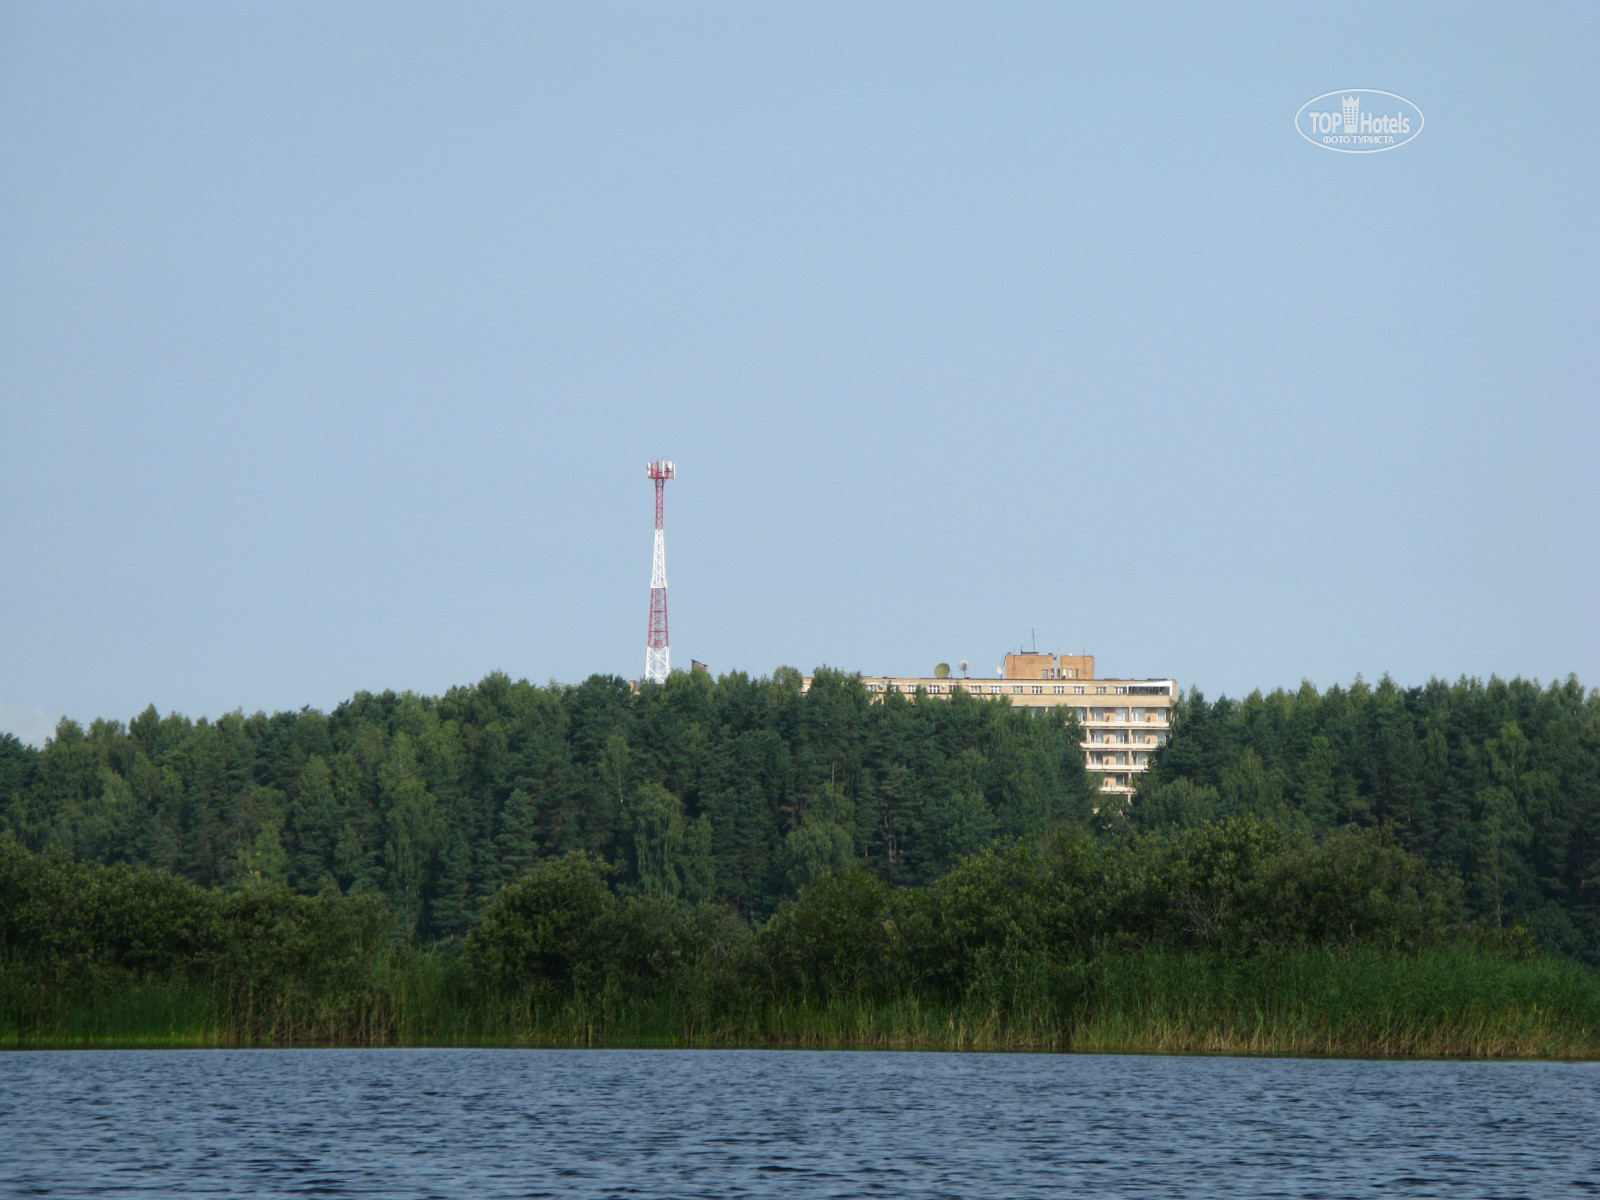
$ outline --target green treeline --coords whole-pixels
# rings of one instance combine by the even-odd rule
[[[1600,693],[1583,689],[1575,679],[1543,688],[1528,681],[1472,680],[1402,690],[1386,678],[1376,686],[1285,691],[1211,703],[1192,692],[1175,711],[1175,731],[1123,816],[1132,829],[1185,827],[1246,813],[1319,831],[1345,827],[1378,829],[1438,871],[1462,880],[1468,915],[1491,928],[1527,927],[1543,947],[1600,965]]]
[[[1081,761],[1077,729],[973,698],[872,703],[858,679],[822,669],[804,695],[799,674],[785,668],[770,679],[683,673],[636,693],[618,677],[543,688],[495,675],[437,698],[360,694],[328,715],[307,711],[193,721],[148,709],[128,723],[96,719],[86,730],[65,719],[43,752],[0,738],[0,824],[35,852],[59,847],[77,861],[146,866],[209,887],[279,879],[301,893],[371,894],[381,899],[406,936],[425,942],[464,935],[491,895],[545,858],[583,849],[613,864],[619,890],[729,904],[760,918],[804,881],[857,862],[897,885],[931,881],[964,856],[1010,836],[1088,822],[1094,793]]]
[[[935,881],[962,857],[1019,836],[1077,827],[1103,838],[1248,814],[1318,835],[1346,826],[1376,829],[1461,884],[1469,918],[1493,927],[1526,926],[1543,947],[1600,965],[1600,696],[1578,685],[1465,680],[1402,690],[1391,682],[1208,701],[1194,692],[1177,705],[1173,734],[1125,811],[1099,801],[1082,765],[1077,727],[964,694],[871,702],[859,679],[823,669],[807,694],[794,670],[767,679],[683,673],[634,693],[622,679],[595,676],[581,685],[538,687],[495,675],[437,698],[361,693],[329,714],[310,711],[193,720],[148,709],[131,721],[63,722],[43,752],[0,735],[0,824],[33,851],[59,849],[78,861],[141,865],[210,887],[279,880],[298,892],[377,896],[403,935],[421,943],[463,937],[496,891],[547,858],[582,849],[610,863],[616,890],[729,905],[759,921],[804,881],[856,864],[896,887]]]
[[[1459,888],[1380,836],[1349,828],[1318,840],[1248,816],[1177,831],[1097,840],[1078,830],[1021,840],[970,856],[930,885],[893,887],[859,865],[818,877],[756,926],[728,906],[614,889],[608,864],[583,850],[545,859],[497,893],[462,943],[423,947],[393,938],[389,911],[375,896],[297,895],[280,881],[209,890],[156,871],[75,863],[63,853],[39,856],[0,836],[0,1044],[275,1042],[617,1044],[787,1044],[1572,1056],[1600,1055],[1600,980],[1581,964],[1540,954],[1525,937],[1466,928]]]
[[[1094,791],[1074,721],[967,695],[870,698],[859,678],[821,669],[810,691],[786,668],[769,678],[683,674],[636,691],[616,677],[542,688],[496,675],[438,698],[362,693],[333,710],[193,720],[149,709],[131,721],[63,722],[42,752],[0,737],[0,1041],[623,1041],[1313,1050],[1335,1052],[1600,1054],[1595,966],[1600,964],[1600,699],[1571,681],[1355,686],[1178,703],[1171,737],[1127,803]]]

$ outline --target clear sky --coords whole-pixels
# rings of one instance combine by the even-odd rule
[[[39,744],[58,719],[332,706],[359,689],[437,692],[499,670],[540,682],[643,670],[653,512],[646,458],[676,458],[666,526],[674,661],[765,674],[782,664],[915,674],[964,657],[990,675],[1007,647],[1096,653],[1102,674],[1174,677],[1211,695],[1392,674],[1402,684],[1491,673],[1600,681],[1600,6],[1408,4],[102,4],[1,2],[0,40],[0,726]],[[1418,139],[1381,155],[1328,154],[1295,134],[1295,111],[1314,95],[1353,86],[1398,92],[1427,116]]]

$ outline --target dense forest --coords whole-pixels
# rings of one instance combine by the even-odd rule
[[[384,899],[405,932],[422,942],[462,936],[489,897],[543,859],[582,849],[612,864],[619,891],[726,903],[747,917],[762,917],[803,882],[856,862],[896,885],[931,881],[966,855],[1007,837],[1088,822],[1094,793],[1083,766],[1076,729],[962,695],[947,703],[901,698],[873,704],[858,679],[822,669],[804,693],[798,672],[780,669],[771,679],[684,673],[636,692],[620,677],[593,677],[580,685],[539,687],[495,675],[437,698],[361,693],[329,714],[310,711],[192,720],[148,709],[131,721],[63,722],[42,753],[9,738],[0,744],[0,824],[33,851],[58,847],[79,861],[147,866],[207,886],[232,886],[249,879],[282,880],[300,892],[372,893]]]
[[[1489,928],[1527,927],[1544,947],[1600,965],[1600,692],[1586,691],[1575,678],[1544,687],[1522,680],[1440,682],[1403,690],[1386,677],[1375,686],[1332,687],[1320,694],[1312,687],[1209,703],[1193,692],[1177,707],[1173,740],[1157,757],[1125,819],[1134,828],[1186,827],[1245,812],[1321,831],[1347,826],[1375,830],[1462,884],[1469,915]]]
[[[1177,706],[1173,736],[1128,804],[1102,802],[1082,764],[1077,725],[969,696],[870,699],[858,678],[822,669],[808,692],[793,669],[766,678],[690,673],[635,691],[618,677],[541,688],[497,674],[439,697],[362,693],[335,709],[194,720],[149,709],[130,721],[62,722],[43,751],[0,738],[0,824],[27,850],[94,864],[131,863],[217,890],[276,881],[299,893],[371,896],[404,938],[421,945],[466,938],[497,894],[539,865],[581,851],[604,865],[614,895],[720,906],[760,923],[809,882],[855,867],[893,888],[934,884],[967,855],[1072,829],[1102,845],[1247,816],[1317,842],[1344,828],[1410,852],[1461,899],[1463,919],[1489,929],[1525,928],[1542,947],[1600,964],[1600,697],[1572,680],[1544,687],[1524,680],[1312,688],[1210,702],[1193,692]]]

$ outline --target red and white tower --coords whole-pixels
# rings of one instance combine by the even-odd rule
[[[670,671],[667,604],[667,585],[664,542],[664,489],[666,481],[675,478],[675,462],[666,460],[647,462],[647,475],[655,483],[655,527],[649,622],[644,680],[665,683]]]

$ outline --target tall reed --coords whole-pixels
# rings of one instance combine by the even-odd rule
[[[0,1046],[156,1046],[255,1045],[772,1046],[905,1049],[1007,1049],[1121,1052],[1600,1058],[1600,977],[1567,960],[1509,957],[1463,945],[1409,952],[1377,950],[1285,950],[1242,958],[1154,951],[1094,956],[1066,972],[949,998],[907,990],[888,996],[845,991],[818,999],[754,986],[731,999],[694,987],[691,980],[650,991],[615,987],[565,994],[504,992],[477,986],[452,955],[399,948],[375,957],[367,974],[331,997],[288,991],[225,992],[202,978],[103,972],[60,983],[24,963],[0,966]]]
[[[1590,1058],[1600,1056],[1600,980],[1575,962],[1543,958],[1517,959],[1454,945],[1407,954],[1368,949],[1280,952],[1239,960],[1203,955],[1153,954],[1100,961],[1097,994],[1075,1024],[1073,1046],[1080,1050],[1422,1056]]]

